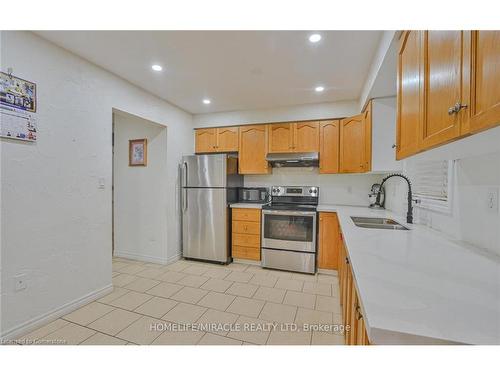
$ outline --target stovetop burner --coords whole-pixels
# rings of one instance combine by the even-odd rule
[[[271,202],[263,206],[264,209],[300,211],[316,211],[319,199],[319,188],[312,186],[273,186],[271,190]]]

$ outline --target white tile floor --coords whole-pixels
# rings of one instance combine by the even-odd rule
[[[343,335],[335,329],[341,324],[341,312],[337,277],[329,275],[308,275],[263,269],[257,266],[234,263],[225,266],[184,260],[166,266],[118,258],[113,260],[113,292],[22,337],[18,343],[111,345],[115,344],[212,345],[271,344],[278,345],[290,344],[301,345],[341,345],[344,341]],[[316,324],[316,329],[304,329],[310,324]]]

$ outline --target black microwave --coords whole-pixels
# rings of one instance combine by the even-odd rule
[[[239,202],[250,203],[263,203],[267,202],[268,198],[268,188],[260,187],[243,187],[238,189],[238,198]]]

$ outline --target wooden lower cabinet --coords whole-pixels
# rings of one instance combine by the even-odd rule
[[[261,216],[261,209],[237,208],[232,208],[232,258],[260,261],[261,257],[261,253],[260,242],[261,238],[260,234]]]
[[[323,269],[338,270],[339,244],[339,226],[337,214],[333,212],[320,212],[319,217],[318,251],[318,268]]]
[[[348,345],[370,345],[366,329],[364,318],[362,314],[361,302],[358,296],[354,277],[347,252],[343,241],[341,241],[339,255],[339,267],[340,300],[342,307],[342,322],[345,328],[345,343]]]

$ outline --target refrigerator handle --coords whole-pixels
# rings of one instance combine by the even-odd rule
[[[183,175],[184,183],[184,187],[187,187],[188,183],[188,178],[187,174],[188,170],[188,165],[186,161],[184,161],[183,164]]]
[[[187,197],[187,188],[186,190],[187,184],[187,162],[183,162],[183,169],[182,167],[183,172],[183,176],[184,182],[182,190],[182,211],[184,212],[186,211],[188,206]]]

